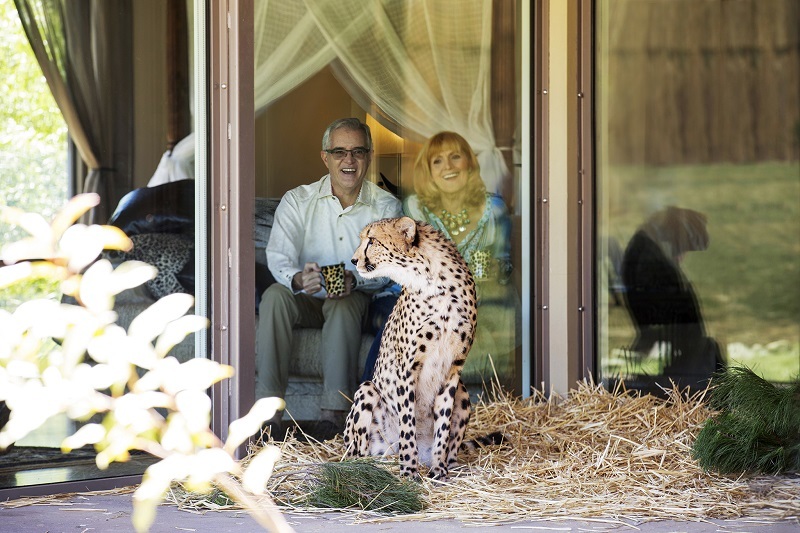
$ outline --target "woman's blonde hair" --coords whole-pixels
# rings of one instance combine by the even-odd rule
[[[430,209],[437,211],[441,206],[440,196],[441,192],[434,183],[431,172],[431,158],[443,151],[448,150],[459,152],[466,157],[467,162],[468,174],[466,202],[470,207],[481,206],[485,202],[486,188],[480,174],[480,166],[476,155],[467,141],[459,133],[444,131],[431,136],[423,145],[415,161],[413,179],[414,189],[421,203]]]

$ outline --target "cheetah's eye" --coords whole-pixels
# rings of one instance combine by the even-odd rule
[[[373,245],[377,245],[384,249],[388,251],[390,249],[381,242],[372,237],[368,237],[365,252],[366,254],[366,250],[370,248],[369,247]]]

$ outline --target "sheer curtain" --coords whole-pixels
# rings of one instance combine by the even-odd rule
[[[130,189],[130,175],[132,107],[132,38],[130,29],[131,11],[130,0],[15,0],[21,22],[52,93],[68,127],[70,137],[89,170],[87,176],[77,177],[76,190],[99,193],[103,202],[87,216],[85,221],[105,223],[122,194]]]
[[[318,29],[311,15],[300,0],[262,0],[255,3],[254,25],[255,29],[254,49],[255,63],[254,83],[255,87],[255,107],[257,113],[263,111],[268,105],[294,88],[319,71],[335,59],[335,53]]]
[[[508,170],[502,153],[496,146],[491,117],[491,92],[490,88],[492,0],[469,0],[456,3],[438,0],[388,0],[369,2],[361,0],[307,0],[292,2],[272,0],[256,3],[256,109],[262,109],[334,60],[338,60],[337,76],[357,101],[359,92],[380,110],[376,118],[386,117],[401,127],[403,134],[421,139],[443,130],[453,130],[466,137],[478,154],[487,188],[496,192]]]

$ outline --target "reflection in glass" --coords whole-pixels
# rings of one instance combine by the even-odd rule
[[[653,214],[637,231],[627,245],[621,262],[621,275],[625,305],[637,334],[626,355],[632,359],[631,364],[651,355],[658,359],[659,373],[683,386],[703,387],[713,373],[725,365],[718,344],[714,339],[707,337],[701,310],[692,284],[681,269],[681,263],[689,252],[705,250],[709,242],[705,215],[692,210],[671,206]],[[665,379],[662,385],[669,386]]]
[[[520,344],[517,294],[510,280],[513,269],[511,257],[511,223],[507,207],[501,196],[487,192],[475,154],[467,141],[456,132],[440,132],[425,142],[416,159],[414,174],[414,193],[406,197],[403,204],[404,212],[411,217],[428,222],[456,243],[458,249],[467,262],[475,280],[478,297],[478,321],[475,339],[464,369],[463,379],[467,381],[489,382],[497,376],[502,383],[509,384],[514,373],[515,351]]]
[[[603,381],[625,380],[628,384],[645,388],[656,382],[668,385],[671,377],[693,384],[715,367],[716,349],[727,364],[745,364],[771,381],[789,381],[800,373],[800,175],[800,26],[800,5],[792,0],[724,2],[606,0],[598,1],[596,35],[597,136],[598,364]],[[671,225],[690,236],[688,248],[663,237],[657,223],[672,220]],[[681,255],[674,248],[704,250]],[[707,230],[707,248],[701,237]]]

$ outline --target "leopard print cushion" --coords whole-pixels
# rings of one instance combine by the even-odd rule
[[[130,252],[120,254],[119,258],[123,260],[138,260],[150,264],[158,269],[158,274],[154,279],[146,282],[145,286],[154,298],[158,299],[173,293],[190,292],[188,288],[184,287],[179,280],[178,275],[184,268],[187,263],[194,260],[194,236],[174,233],[148,233],[135,235],[130,237],[134,245]]]

